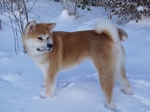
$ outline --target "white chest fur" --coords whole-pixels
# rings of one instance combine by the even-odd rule
[[[39,67],[44,75],[44,77],[47,73],[48,68],[49,64],[48,62],[44,62],[44,57],[40,56],[36,57],[32,57],[36,66]]]

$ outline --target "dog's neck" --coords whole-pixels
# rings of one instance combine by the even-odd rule
[[[37,55],[33,55],[29,54],[30,56],[34,61],[35,63],[35,61],[39,63],[44,63],[46,58],[47,58],[47,53],[43,53],[45,54]]]
[[[47,55],[43,54],[44,55],[32,56],[30,55],[34,62],[36,66],[40,68],[44,75],[45,76],[47,72],[47,70],[49,66],[49,62],[44,60],[48,59],[47,58]]]

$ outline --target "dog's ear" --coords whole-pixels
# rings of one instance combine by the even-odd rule
[[[49,23],[48,25],[48,29],[49,29],[51,33],[56,25],[56,23]]]
[[[26,25],[25,32],[25,34],[27,34],[35,30],[35,28],[37,24],[35,20],[34,20],[30,22]]]

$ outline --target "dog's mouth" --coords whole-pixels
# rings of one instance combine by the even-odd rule
[[[43,49],[37,48],[37,51],[42,52],[46,52],[51,51],[52,48]]]

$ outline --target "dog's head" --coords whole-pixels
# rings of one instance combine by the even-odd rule
[[[33,21],[29,22],[26,26],[22,40],[26,50],[30,55],[40,55],[46,52],[50,52],[52,50],[53,46],[52,33],[53,29],[56,25],[56,23],[38,23],[37,25],[36,21]]]

